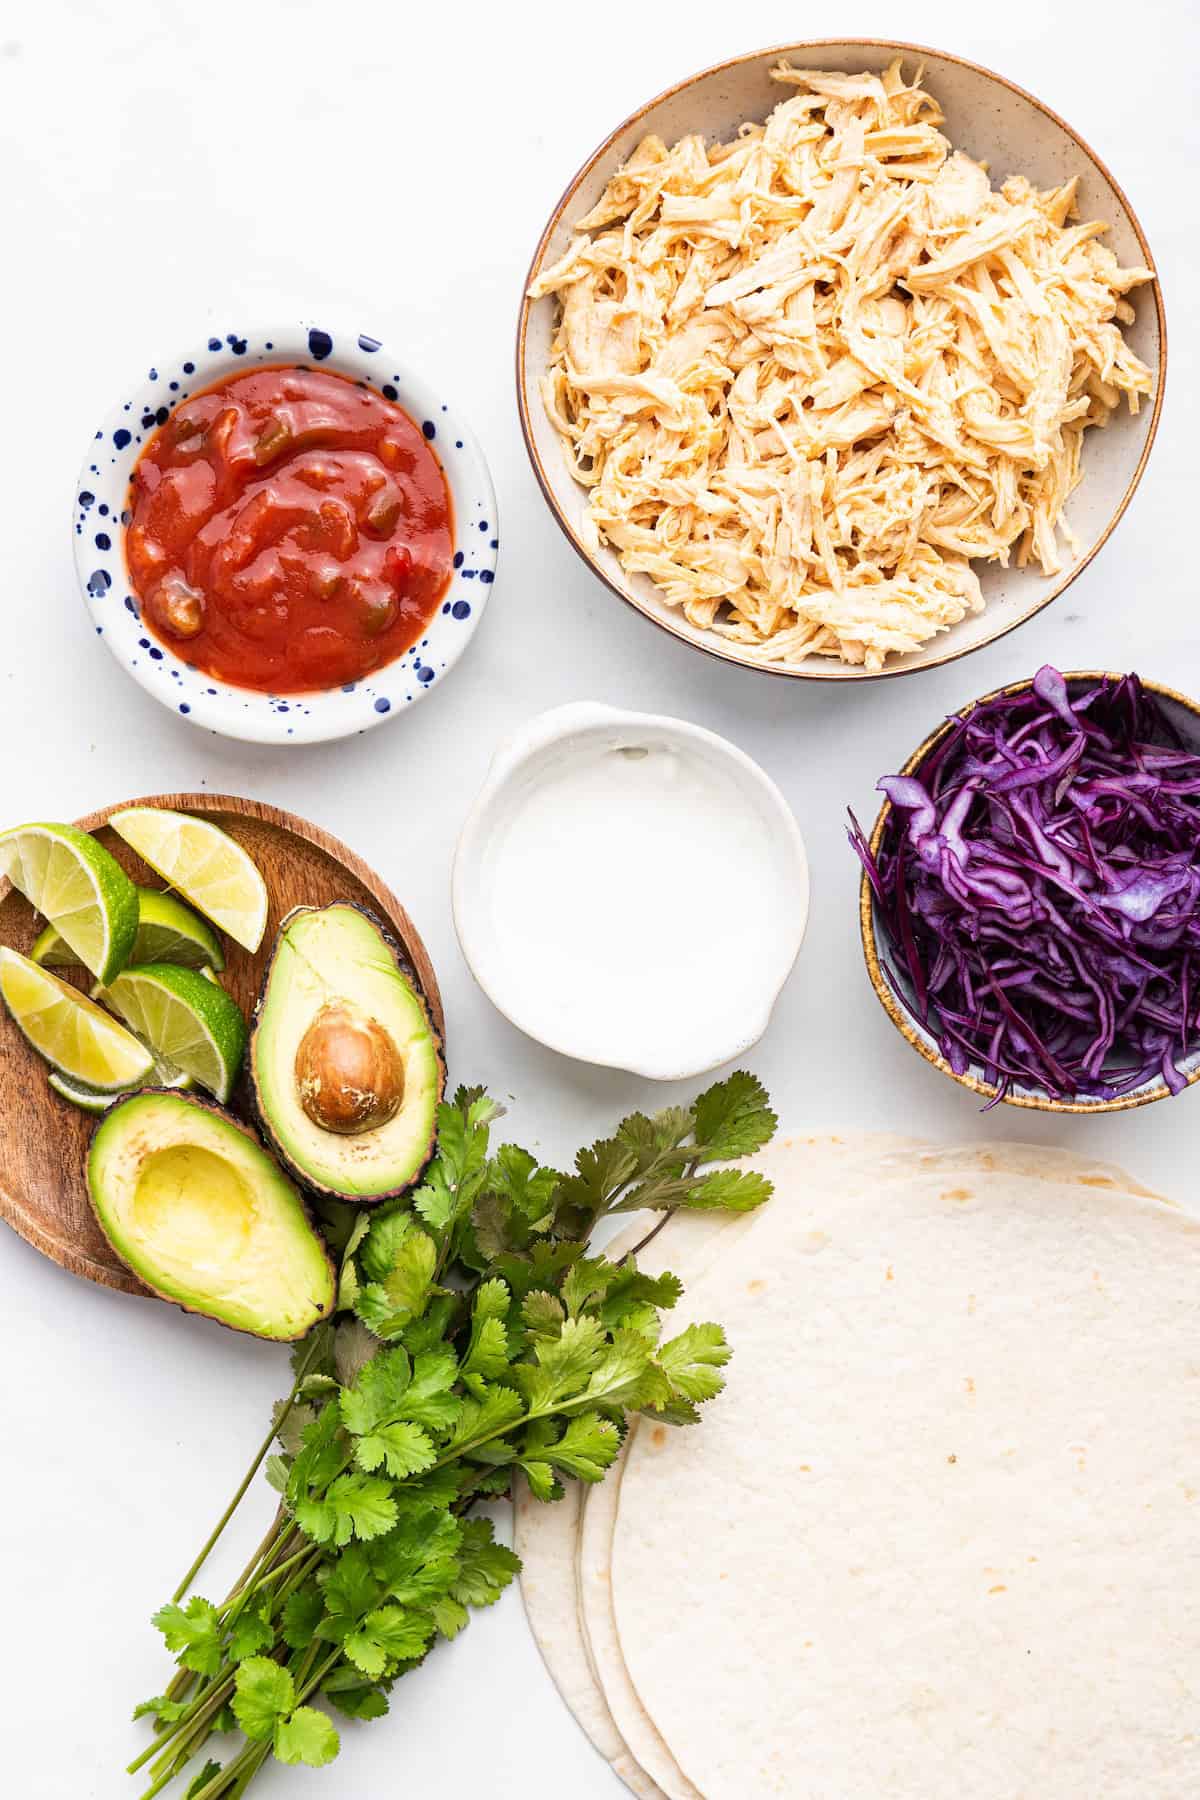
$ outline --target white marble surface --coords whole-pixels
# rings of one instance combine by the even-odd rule
[[[535,710],[584,697],[686,716],[733,738],[764,763],[796,807],[813,861],[813,916],[798,968],[753,1059],[790,1126],[896,1128],[950,1141],[997,1134],[1086,1147],[1189,1199],[1200,1095],[1111,1119],[1061,1124],[1004,1109],[983,1121],[972,1099],[903,1049],[867,987],[856,940],[855,868],[841,835],[845,804],[870,812],[874,778],[894,766],[945,709],[1040,664],[1129,666],[1200,693],[1191,524],[1197,509],[1192,429],[1198,402],[1194,280],[1195,24],[1185,0],[1146,0],[1117,17],[1085,0],[1013,0],[993,9],[917,0],[904,12],[871,0],[833,22],[766,0],[744,18],[714,1],[501,7],[157,0],[0,7],[0,194],[5,622],[0,661],[0,820],[65,817],[152,788],[232,789],[294,808],[345,837],[402,894],[425,935],[446,992],[454,1073],[514,1097],[513,1134],[557,1158],[653,1094],[632,1077],[570,1065],[521,1038],[474,989],[452,938],[447,882],[454,836],[497,740]],[[1029,87],[1072,122],[1111,165],[1143,218],[1164,280],[1173,343],[1165,418],[1146,479],[1116,537],[1070,592],[1029,626],[965,662],[902,681],[830,690],[728,670],[674,643],[618,606],[576,559],[551,522],[527,467],[516,423],[510,358],[518,291],[530,248],[567,175],[615,121],[662,86],[722,56],[793,36],[808,29],[905,36],[977,58]],[[82,447],[122,382],[198,331],[325,304],[399,339],[469,406],[500,491],[501,565],[489,614],[460,670],[410,716],[356,741],[291,751],[246,747],[195,732],[138,691],[88,633],[71,566],[68,509]],[[0,1492],[4,1584],[5,1790],[26,1800],[112,1800],[138,1791],[118,1771],[139,1740],[127,1717],[134,1698],[159,1689],[165,1663],[146,1624],[226,1499],[283,1383],[281,1354],[207,1324],[75,1282],[0,1231],[0,1285],[8,1328],[1,1384],[7,1437]],[[252,1791],[518,1797],[534,1793],[616,1800],[617,1787],[556,1700],[513,1594],[397,1691],[390,1721],[349,1730],[336,1772],[270,1771]]]

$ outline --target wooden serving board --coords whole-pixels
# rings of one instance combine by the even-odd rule
[[[444,1018],[436,977],[420,935],[398,899],[368,866],[335,838],[293,814],[246,799],[206,793],[159,794],[120,802],[76,822],[100,839],[137,883],[162,888],[163,882],[107,826],[108,816],[126,806],[153,806],[207,816],[241,843],[263,874],[270,898],[268,922],[260,950],[252,956],[224,936],[227,964],[220,980],[250,1019],[281,919],[296,906],[351,901],[373,911],[402,946],[424,991],[435,1025],[444,1036]],[[92,1213],[84,1177],[85,1158],[95,1120],[52,1092],[46,1080],[46,1069],[0,1005],[0,1216],[34,1247],[72,1273],[133,1295],[149,1294],[111,1249]],[[42,923],[25,899],[6,881],[0,881],[0,942],[27,954]],[[248,1118],[243,1082],[234,1096],[232,1111]],[[74,980],[76,970],[55,971]],[[79,986],[89,982],[80,970]]]

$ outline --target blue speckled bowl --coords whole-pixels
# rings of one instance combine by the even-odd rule
[[[73,510],[76,559],[83,596],[97,635],[143,689],[189,722],[223,735],[255,742],[314,743],[362,732],[405,710],[437,685],[462,654],[478,623],[493,583],[498,547],[497,503],[484,457],[459,413],[378,339],[362,333],[302,322],[248,333],[206,337],[171,360],[155,364],[124,395],[96,432],[80,473]],[[141,448],[181,400],[250,364],[316,364],[369,383],[420,423],[439,458],[453,498],[456,542],[452,583],[425,636],[400,658],[347,687],[282,697],[221,683],[180,659],[143,629],[127,575],[124,548],[130,478]]]

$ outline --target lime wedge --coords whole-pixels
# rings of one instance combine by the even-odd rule
[[[123,1089],[115,1093],[107,1093],[71,1081],[54,1071],[48,1077],[49,1085],[53,1091],[80,1109],[90,1114],[99,1115],[118,1100],[124,1098],[131,1090]]]
[[[112,814],[108,823],[166,882],[217,926],[252,953],[260,946],[266,925],[269,899],[263,878],[250,857],[228,834],[207,820],[151,807],[134,807]]]
[[[101,1091],[110,1092],[138,1085],[151,1073],[155,1062],[148,1049],[96,1004],[61,979],[7,947],[0,947],[0,993],[16,1024],[34,1048],[61,1074]]]
[[[210,926],[172,895],[148,888],[137,887],[139,922],[132,950],[127,961],[136,964],[164,962],[190,967],[224,969],[225,960],[220,941]],[[39,965],[56,967],[75,964],[79,959],[53,924],[46,926],[33,945],[30,956]]]
[[[105,991],[103,998],[158,1057],[166,1060],[191,1076],[223,1103],[228,1100],[239,1071],[246,1041],[246,1025],[240,1009],[222,987],[197,971],[166,964],[153,964],[125,969]]]
[[[55,928],[74,954],[99,980],[110,981],[129,960],[138,926],[138,903],[136,887],[107,850],[89,835],[67,824],[36,823],[13,828],[0,834],[0,871]]]
[[[67,1078],[56,1072],[51,1072],[48,1078],[49,1085],[54,1092],[80,1109],[97,1116],[134,1089],[123,1089],[113,1093],[107,1093]],[[197,1085],[193,1077],[163,1063],[157,1064],[145,1085],[180,1091],[191,1091]]]

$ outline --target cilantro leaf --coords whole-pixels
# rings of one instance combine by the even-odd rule
[[[634,1153],[636,1172],[643,1173],[666,1154],[676,1150],[684,1144],[692,1130],[693,1116],[690,1109],[680,1107],[664,1108],[651,1117],[639,1112],[627,1116],[616,1129],[615,1139]]]
[[[237,1669],[232,1707],[238,1724],[247,1737],[257,1742],[272,1738],[277,1720],[291,1712],[296,1700],[294,1681],[289,1671],[268,1657],[255,1656],[241,1663]]]
[[[381,1677],[391,1662],[413,1660],[423,1655],[433,1632],[432,1620],[426,1616],[408,1611],[398,1605],[387,1605],[368,1614],[359,1627],[345,1638],[343,1647],[347,1656],[363,1673],[374,1678]]]
[[[396,1504],[391,1494],[390,1485],[385,1479],[353,1472],[341,1475],[329,1486],[326,1498],[333,1512],[335,1523],[333,1535],[335,1543],[340,1546],[347,1544],[352,1535],[368,1541],[390,1530],[396,1521]]]
[[[575,1478],[589,1482],[599,1481],[615,1459],[620,1447],[620,1436],[615,1425],[597,1412],[593,1411],[580,1414],[569,1420],[563,1433],[556,1443],[545,1446],[541,1453],[544,1460]]]
[[[520,1395],[505,1387],[489,1387],[479,1398],[464,1401],[447,1446],[447,1454],[471,1455],[482,1441],[492,1439],[523,1416],[525,1407]]]
[[[556,1296],[543,1290],[536,1290],[526,1295],[521,1305],[521,1317],[526,1330],[533,1335],[557,1336],[566,1317],[563,1303]]]
[[[339,1407],[328,1402],[315,1419],[305,1429],[302,1436],[302,1448],[295,1458],[288,1478],[286,1499],[294,1510],[300,1501],[308,1496],[310,1489],[322,1487],[341,1466],[342,1452],[337,1441],[340,1428]]]
[[[229,1642],[229,1655],[232,1661],[238,1662],[268,1649],[274,1644],[276,1634],[274,1626],[264,1615],[261,1602],[239,1614],[234,1623]]]
[[[164,1696],[156,1696],[137,1704],[132,1715],[134,1721],[144,1716],[153,1715],[161,1725],[174,1723],[187,1711],[191,1703],[189,1699],[172,1700]]]
[[[654,1345],[639,1332],[621,1329],[614,1332],[602,1358],[597,1364],[579,1400],[583,1405],[634,1409],[665,1401],[671,1396],[668,1380],[656,1363]],[[566,1402],[561,1410],[571,1410],[570,1402]]]
[[[425,1181],[413,1195],[413,1207],[430,1231],[439,1236],[443,1234],[454,1216],[456,1196],[448,1181],[444,1167],[441,1162],[436,1160],[430,1165]]]
[[[492,1272],[503,1278],[518,1303],[531,1291],[538,1290],[553,1292],[558,1288],[565,1273],[584,1253],[585,1245],[580,1242],[545,1239],[536,1239],[524,1255],[505,1251],[496,1257]]]
[[[451,1591],[453,1598],[465,1605],[480,1607],[492,1605],[520,1571],[522,1561],[509,1548],[494,1542],[494,1530],[489,1520],[473,1519],[465,1522],[459,1560],[459,1569]]]
[[[339,1320],[335,1336],[334,1358],[337,1380],[344,1386],[353,1386],[362,1369],[380,1352],[381,1343],[356,1317]],[[346,1311],[353,1308],[352,1300],[347,1303]]]
[[[364,1208],[355,1214],[352,1228],[342,1253],[343,1261],[348,1262],[355,1255],[374,1222],[378,1219],[380,1213],[370,1211]]]
[[[703,1092],[694,1103],[696,1153],[700,1161],[732,1161],[752,1154],[769,1142],[777,1127],[777,1117],[770,1107],[768,1095],[761,1082],[749,1072],[738,1071]]]
[[[325,1697],[339,1712],[352,1719],[366,1721],[385,1716],[389,1709],[388,1698],[380,1690],[359,1678],[353,1686],[333,1690],[328,1680],[322,1690]],[[358,1673],[344,1665],[348,1674]]]
[[[276,1426],[276,1438],[285,1454],[295,1457],[302,1447],[303,1434],[316,1418],[316,1410],[311,1406],[294,1402],[290,1407],[284,1399],[275,1404],[273,1415]]]
[[[362,1286],[356,1265],[353,1260],[347,1260],[342,1266],[339,1275],[336,1302],[337,1313],[353,1312]]]
[[[756,1171],[722,1168],[698,1177],[683,1200],[677,1203],[691,1210],[721,1210],[740,1213],[751,1211],[765,1203],[773,1194],[773,1184],[764,1176]]]
[[[316,1708],[302,1706],[277,1723],[274,1738],[274,1755],[283,1764],[302,1763],[311,1767],[321,1767],[332,1761],[339,1753],[340,1743],[337,1731],[327,1716]]]
[[[530,1226],[538,1227],[549,1221],[553,1214],[554,1196],[562,1178],[558,1171],[547,1167],[539,1167],[529,1152],[514,1144],[506,1144],[498,1149],[489,1172],[490,1189],[497,1195]]]
[[[369,1281],[382,1282],[395,1268],[404,1242],[415,1228],[411,1214],[404,1209],[378,1215],[371,1221],[359,1253],[359,1265]]]
[[[555,1477],[552,1465],[548,1462],[539,1458],[532,1459],[521,1457],[517,1462],[525,1476],[531,1491],[537,1500],[548,1503],[562,1498],[564,1489]]]
[[[284,1605],[282,1616],[282,1639],[291,1650],[303,1650],[310,1644],[324,1613],[325,1605],[321,1592],[313,1586],[305,1585],[291,1594]]]
[[[459,1521],[440,1510],[424,1507],[403,1518],[394,1533],[371,1547],[370,1558],[372,1571],[389,1596],[403,1605],[423,1608],[449,1592],[458,1570],[458,1554],[463,1538],[463,1528]]]
[[[556,1223],[574,1235],[587,1237],[593,1223],[607,1211],[612,1198],[636,1172],[639,1164],[639,1150],[622,1141],[619,1136],[595,1142],[590,1148],[580,1150],[575,1159],[575,1174],[564,1178],[559,1185],[556,1197]]]
[[[202,1675],[211,1676],[218,1672],[222,1659],[220,1621],[216,1610],[208,1601],[193,1595],[183,1607],[175,1603],[166,1604],[153,1615],[152,1622],[164,1637],[168,1650],[175,1654],[181,1666]]]
[[[477,1393],[481,1381],[494,1379],[504,1373],[508,1365],[510,1352],[506,1322],[511,1298],[506,1284],[497,1277],[482,1283],[476,1293],[472,1314],[472,1329],[468,1351],[462,1366],[461,1373],[468,1386]]]
[[[768,1179],[756,1172],[724,1167],[705,1174],[697,1173],[690,1166],[682,1174],[656,1180],[630,1190],[611,1206],[610,1212],[620,1214],[647,1209],[665,1211],[681,1208],[745,1212],[755,1209],[769,1199],[773,1189]]]
[[[361,1368],[352,1386],[343,1388],[340,1397],[342,1419],[347,1429],[358,1435],[370,1432],[381,1422],[397,1416],[411,1378],[411,1364],[404,1348],[395,1348],[378,1354]]]
[[[401,1416],[431,1431],[440,1432],[449,1429],[457,1417],[463,1403],[449,1392],[457,1378],[457,1363],[452,1351],[444,1347],[420,1352],[414,1357],[411,1379],[403,1399]]]
[[[582,1391],[605,1355],[606,1334],[598,1319],[586,1315],[565,1320],[558,1337],[540,1337],[533,1344],[534,1364],[514,1365],[512,1372],[513,1379],[519,1382],[531,1412],[546,1412],[563,1400]]]
[[[355,1621],[380,1602],[382,1590],[372,1571],[367,1551],[360,1545],[352,1545],[341,1552],[331,1565],[323,1583],[324,1606],[331,1615],[347,1617]]]
[[[360,1438],[355,1449],[356,1460],[364,1470],[373,1471],[383,1463],[389,1475],[398,1480],[421,1473],[430,1468],[436,1459],[436,1453],[430,1439],[420,1427],[408,1421],[398,1419],[379,1426],[372,1432]]]
[[[598,1315],[609,1330],[625,1322],[630,1314],[644,1315],[645,1309],[670,1310],[676,1305],[684,1290],[682,1282],[672,1273],[665,1271],[655,1278],[641,1272],[632,1257],[621,1263],[608,1287],[598,1308]]]
[[[462,1106],[443,1102],[438,1108],[438,1152],[413,1203],[421,1218],[444,1241],[461,1219],[467,1217],[486,1176],[489,1137],[488,1126],[495,1113],[494,1103],[479,1094]]]
[[[732,1353],[720,1326],[711,1323],[691,1324],[681,1334],[659,1347],[657,1361],[670,1384],[674,1394],[692,1402],[704,1402],[714,1397],[724,1387],[724,1379],[717,1371],[728,1362]]]
[[[432,1614],[435,1625],[440,1635],[451,1641],[469,1621],[469,1612],[461,1603],[447,1594],[438,1599],[434,1604]]]
[[[489,1095],[484,1087],[460,1085],[454,1096],[454,1105],[466,1116],[468,1124],[472,1127],[489,1124],[496,1119],[504,1116],[506,1110],[504,1106]]]
[[[430,1299],[437,1262],[437,1247],[433,1237],[413,1225],[399,1243],[391,1269],[382,1280],[372,1281],[357,1293],[354,1304],[356,1314],[367,1327],[380,1337],[395,1337],[414,1319],[419,1318]]]
[[[590,1301],[603,1296],[617,1278],[619,1271],[616,1265],[602,1256],[593,1257],[583,1256],[569,1269],[562,1284],[561,1299],[572,1318],[583,1310]]]
[[[186,1789],[184,1800],[194,1800],[213,1779],[221,1773],[222,1765],[211,1759],[208,1759]]]

